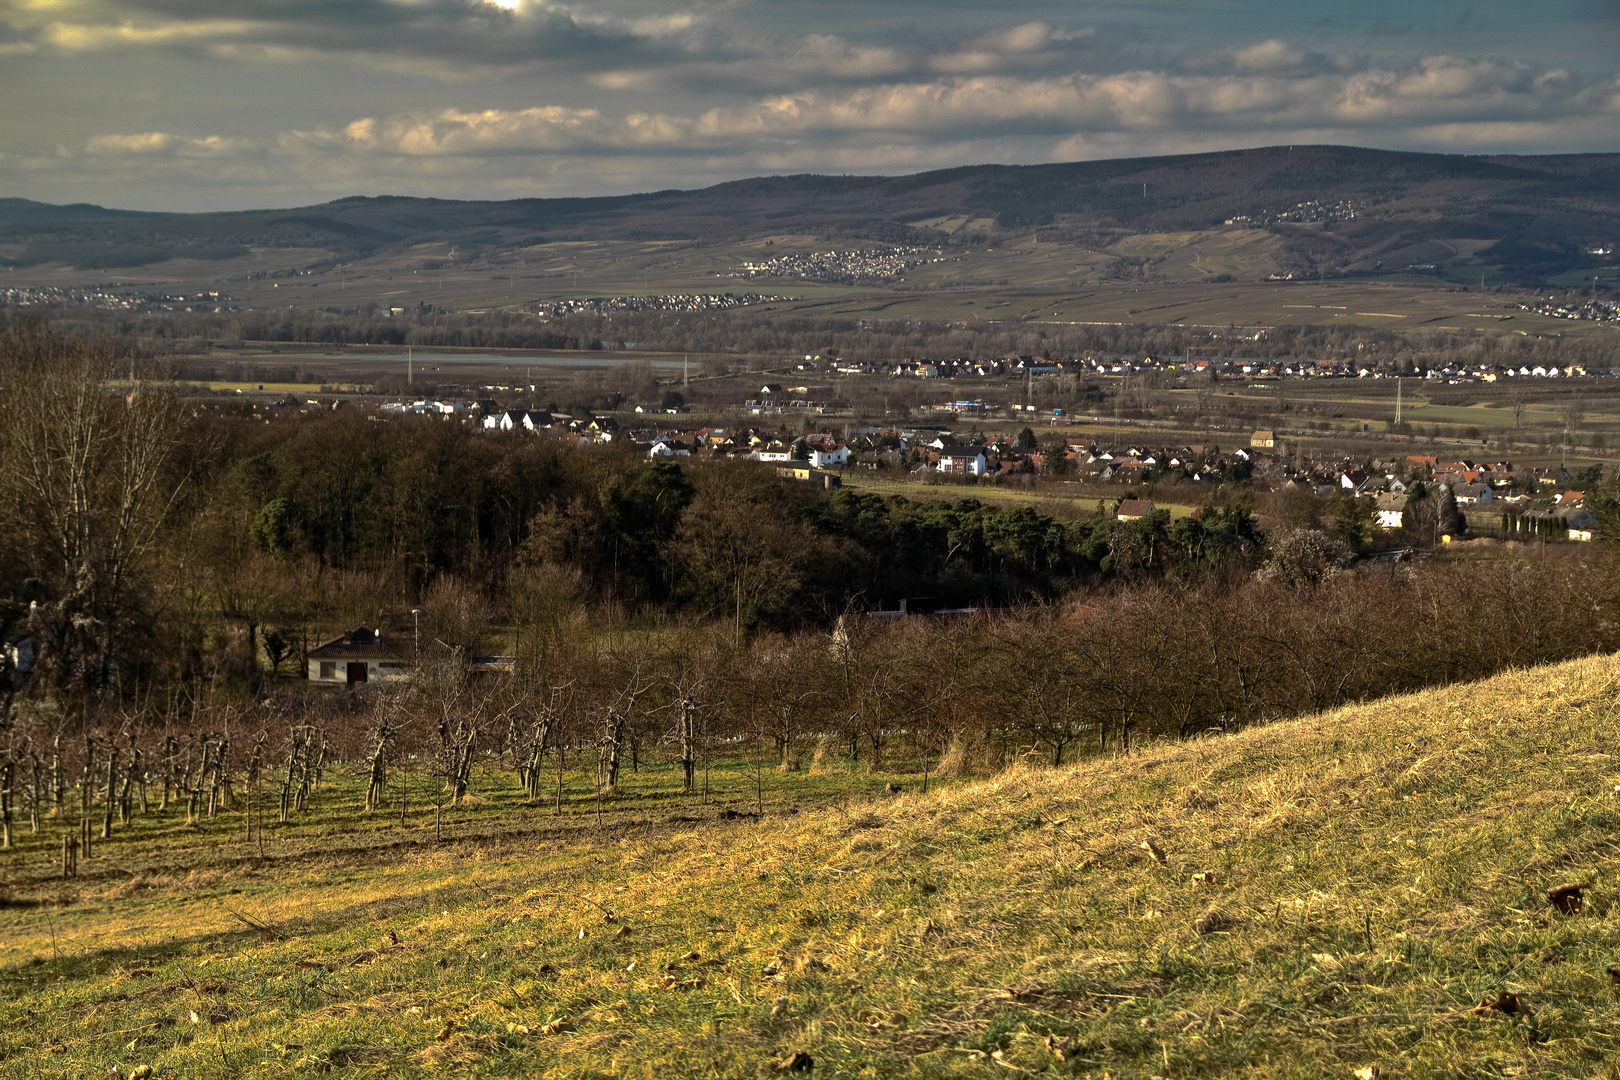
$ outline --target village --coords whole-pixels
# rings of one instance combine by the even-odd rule
[[[1602,467],[1533,466],[1422,454],[1353,457],[1277,430],[1261,429],[1226,447],[1207,442],[1169,446],[1110,434],[1092,435],[1071,427],[1036,433],[1033,427],[1001,432],[922,425],[845,424],[838,430],[793,431],[779,425],[685,425],[654,421],[655,414],[680,416],[681,409],[653,410],[625,422],[608,413],[577,417],[541,409],[502,408],[490,399],[478,404],[427,400],[383,405],[379,415],[428,414],[463,422],[491,433],[515,432],[569,439],[580,447],[610,443],[629,444],[648,458],[704,463],[746,461],[773,465],[782,476],[830,489],[876,476],[925,484],[1028,485],[1045,478],[1096,496],[1109,512],[1126,519],[1153,512],[1152,493],[1165,492],[1175,504],[1200,505],[1220,488],[1363,501],[1377,530],[1392,531],[1408,527],[1407,504],[1436,494],[1451,496],[1476,536],[1591,542],[1598,527],[1583,490],[1601,481]]]

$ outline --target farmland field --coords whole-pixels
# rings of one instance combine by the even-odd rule
[[[1599,335],[1620,333],[1615,326],[1554,319],[1517,309],[1530,294],[1420,281],[1398,285],[1372,280],[1258,281],[1276,270],[1265,254],[1272,235],[1261,230],[1230,230],[1205,233],[1136,235],[1105,251],[1031,237],[943,253],[944,261],[916,268],[904,280],[845,283],[742,274],[742,263],[838,246],[809,236],[787,235],[724,243],[603,241],[548,243],[457,259],[455,244],[434,244],[345,263],[319,250],[263,248],[226,260],[179,259],[125,270],[82,270],[46,265],[9,273],[8,284],[194,296],[203,290],[221,294],[192,307],[383,306],[486,310],[531,310],[539,302],[570,298],[691,293],[756,293],[789,298],[747,309],[822,317],[1052,323],[1143,323],[1225,328],[1316,324],[1413,330],[1458,329],[1501,333]],[[1157,260],[1154,282],[1132,283],[1108,278],[1115,260],[1133,257]]]

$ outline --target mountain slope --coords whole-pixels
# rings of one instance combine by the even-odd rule
[[[1612,980],[1620,835],[1616,658],[1597,657],[1060,770],[1012,768],[990,780],[801,814],[714,818],[712,809],[536,834],[547,808],[491,808],[444,847],[408,830],[364,858],[337,833],[274,840],[267,855],[222,861],[221,840],[170,832],[165,856],[50,919],[3,913],[6,993],[0,1061],[53,1073],[149,1063],[163,1076],[246,1072],[431,1075],[455,1064],[483,1075],[761,1076],[796,1051],[812,1056],[816,1075],[1005,1075],[1338,1076],[1373,1067],[1387,1075],[1606,1076],[1620,1033]],[[1584,883],[1580,903],[1549,904],[1548,887]],[[766,782],[777,789],[816,779],[791,775]],[[295,858],[302,842],[325,861]]]
[[[97,243],[185,251],[219,245],[314,247],[353,257],[433,241],[478,248],[554,240],[723,239],[791,233],[887,242],[947,242],[942,234],[909,226],[932,218],[990,218],[1004,234],[1045,225],[1055,236],[1210,229],[1242,216],[1285,231],[1300,266],[1333,273],[1425,241],[1467,240],[1475,262],[1528,278],[1607,263],[1592,251],[1620,239],[1620,155],[1470,157],[1325,146],[1299,146],[1164,157],[1027,166],[980,165],[898,177],[782,176],[741,180],[695,191],[667,191],[614,197],[470,202],[394,197],[355,197],[304,209],[125,217],[94,207],[0,206],[0,242],[33,245],[34,257],[50,254],[44,245]],[[1355,206],[1355,218],[1303,224],[1275,220],[1302,203]]]

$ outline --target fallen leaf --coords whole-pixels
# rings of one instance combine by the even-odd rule
[[[1219,877],[1216,872],[1208,871],[1196,873],[1191,876],[1191,881],[1196,884],[1214,885],[1218,883]]]
[[[545,1024],[541,1029],[541,1034],[547,1036],[576,1031],[576,1025],[567,1018],[559,1018]]]
[[[1383,1075],[1383,1070],[1377,1065],[1369,1065],[1355,1070],[1354,1075],[1358,1080],[1376,1080]]]
[[[776,1070],[782,1072],[793,1072],[808,1071],[813,1069],[814,1063],[812,1056],[803,1050],[795,1051],[776,1065]]]
[[[1161,865],[1167,865],[1167,858],[1165,853],[1161,847],[1152,840],[1148,839],[1143,841],[1139,846],[1148,852],[1155,861]]]

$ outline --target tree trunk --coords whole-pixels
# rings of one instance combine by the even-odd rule
[[[696,735],[695,712],[691,698],[682,699],[680,710],[681,763],[683,771],[684,790],[689,792],[693,789],[695,781],[696,751]]]
[[[31,831],[37,834],[40,829],[41,814],[40,810],[42,790],[42,766],[38,755],[31,750],[30,755],[32,785],[32,791],[30,811],[30,821]]]
[[[106,839],[111,838],[114,813],[117,800],[117,777],[118,752],[115,745],[111,750],[107,765],[106,782],[106,795],[103,822],[101,829],[101,838]]]
[[[609,792],[615,791],[620,767],[625,718],[615,710],[609,708],[604,725],[604,733],[599,745],[598,788]]]
[[[15,776],[15,762],[8,757],[0,771],[0,848],[10,849],[12,840],[11,836],[13,791]]]
[[[365,808],[369,811],[381,806],[387,778],[386,767],[386,750],[392,731],[386,726],[379,728],[377,744],[370,765],[370,779],[365,800]]]

